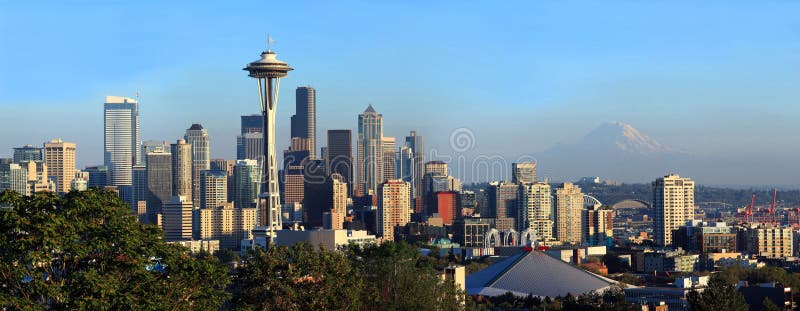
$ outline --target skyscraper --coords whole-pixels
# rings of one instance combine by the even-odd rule
[[[22,147],[13,148],[13,162],[18,164],[28,160],[39,161],[43,160],[42,149],[29,144]]]
[[[140,153],[140,144],[139,116],[138,103],[135,99],[117,96],[107,96],[104,106],[104,164],[109,168],[110,176],[109,181],[112,186],[131,185],[132,181],[132,166],[141,162]]]
[[[357,163],[357,172],[358,188],[356,192],[362,195],[375,193],[383,178],[383,152],[382,148],[383,128],[383,122],[382,115],[377,113],[370,104],[363,113],[359,115],[358,122]]]
[[[204,170],[200,172],[200,203],[199,208],[206,208],[220,206],[224,205],[227,201],[228,196],[227,191],[227,172],[220,170]]]
[[[200,124],[192,124],[190,128],[186,131],[184,138],[187,144],[190,144],[192,149],[192,195],[191,200],[195,206],[199,206],[199,199],[200,181],[199,177],[201,170],[210,170],[210,140],[207,130]]]
[[[325,213],[338,212],[337,215],[344,216],[341,212],[346,209],[346,197],[343,197],[342,191],[346,191],[346,186],[342,181],[340,176],[336,174],[329,176],[318,170],[310,170],[304,188],[305,193],[302,206],[303,216],[303,223],[308,228],[314,228],[323,227],[324,223],[323,217]],[[340,221],[344,217],[339,217]],[[344,206],[341,205],[344,201]]]
[[[278,168],[276,159],[275,136],[275,114],[277,106],[280,79],[288,75],[288,71],[294,70],[288,64],[277,59],[276,53],[268,49],[262,53],[260,59],[250,63],[243,69],[248,71],[250,77],[257,79],[260,105],[262,117],[264,121],[264,129],[263,170],[261,176],[262,180],[258,202],[259,226],[266,226],[265,230],[268,237],[266,244],[270,245],[275,237],[275,231],[281,229],[281,217],[280,192],[278,182]]]
[[[393,137],[382,137],[383,160],[382,158],[383,166],[383,178],[381,182],[389,180],[397,179],[397,175],[396,160],[397,154],[395,138]]]
[[[252,115],[245,115],[241,116],[241,134],[243,135],[247,133],[263,133],[263,127],[264,123],[263,117],[259,114],[254,114]]]
[[[283,195],[283,204],[302,203],[304,196],[304,166],[300,165],[291,165],[284,170]]]
[[[165,241],[171,241],[192,240],[193,228],[193,210],[192,202],[189,198],[180,196],[174,196],[169,200],[164,202],[163,208],[162,225]]]
[[[308,149],[310,157],[315,157],[316,143],[316,90],[310,86],[303,86],[296,89],[296,114],[291,117],[291,138],[297,137],[307,140]]]
[[[330,175],[339,174],[347,184],[348,190],[348,195],[352,196],[353,192],[353,175],[352,134],[351,130],[327,130],[327,144],[326,167]]]
[[[237,137],[237,159],[241,160],[244,159],[251,159],[260,161],[262,157],[263,149],[263,134],[258,132],[249,132],[241,135]]]
[[[238,160],[233,170],[233,176],[234,180],[233,185],[234,192],[233,199],[236,208],[244,208],[255,207],[256,199],[258,195],[260,179],[260,171],[256,160],[248,159],[244,160]]]
[[[543,240],[547,240],[552,239],[553,235],[552,204],[551,187],[545,183],[521,184],[520,187],[518,201],[518,211],[519,215],[517,221],[518,231],[522,231],[531,228],[535,232],[538,239]]]
[[[171,154],[167,152],[152,152],[147,155],[147,167],[148,183],[147,216],[148,222],[153,224],[157,223],[157,216],[161,211],[164,204],[170,201],[172,192],[172,167],[171,169],[172,158]],[[184,199],[190,199],[185,196]]]
[[[58,192],[63,193],[69,192],[71,183],[75,176],[76,167],[75,163],[76,159],[76,144],[62,141],[61,139],[55,139],[48,142],[44,143],[44,161],[47,165],[48,175],[55,179]]]
[[[179,139],[176,143],[171,144],[172,166],[172,196],[183,196],[192,199],[192,171],[193,167],[192,154],[192,146],[183,139]]]
[[[395,226],[404,226],[410,221],[410,217],[412,212],[409,200],[410,194],[410,184],[399,180],[391,180],[383,183],[378,190],[377,231],[377,235],[382,237],[386,240],[394,240]]]
[[[534,162],[523,162],[519,163],[512,163],[512,183],[518,184],[521,183],[532,183],[536,181],[536,172],[537,164]]]
[[[676,174],[672,174],[659,178],[652,183],[653,194],[654,220],[654,243],[659,246],[668,246],[672,245],[672,231],[678,228],[694,218],[694,181],[688,178],[683,178]]]
[[[581,216],[584,206],[583,194],[580,188],[570,183],[564,183],[562,187],[556,189],[555,227],[555,238],[564,243],[580,244],[583,236],[581,222]]]
[[[417,135],[416,131],[410,131],[409,136],[406,136],[405,141],[405,146],[411,149],[413,157],[414,175],[412,185],[413,197],[420,199],[422,195],[420,186],[425,173],[425,154],[423,138],[422,136]]]

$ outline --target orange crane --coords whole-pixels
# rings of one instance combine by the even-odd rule
[[[778,189],[774,188],[773,198],[771,206],[769,210],[769,215],[770,213],[772,223],[774,224],[776,223],[775,214],[776,202],[777,190]]]
[[[748,218],[749,218],[752,223],[754,220],[753,209],[755,197],[755,194],[752,195],[752,196],[750,205],[748,207],[745,212],[745,222],[747,222]]]

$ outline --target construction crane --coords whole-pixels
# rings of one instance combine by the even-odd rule
[[[770,208],[768,212],[769,213],[771,217],[771,221],[773,225],[776,223],[775,214],[776,203],[777,189],[775,188],[774,187],[773,198]]]
[[[747,208],[745,212],[745,221],[746,223],[749,217],[751,223],[754,221],[753,206],[754,206],[755,194],[753,194],[751,198],[751,202],[750,204]]]

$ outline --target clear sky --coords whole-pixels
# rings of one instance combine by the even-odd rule
[[[0,1],[0,156],[10,156],[12,147],[58,138],[78,143],[79,167],[102,163],[102,108],[105,95],[135,96],[140,89],[143,139],[177,140],[191,123],[200,122],[211,131],[213,157],[234,158],[239,115],[258,112],[255,84],[241,69],[264,49],[267,32],[275,38],[278,57],[296,68],[282,83],[278,120],[279,151],[289,141],[289,116],[294,113],[294,87],[309,84],[318,90],[318,146],[324,145],[324,130],[356,127],[356,117],[370,102],[385,118],[385,135],[401,137],[413,128],[423,135],[429,148],[448,149],[450,132],[464,127],[474,132],[478,152],[514,156],[541,151],[558,142],[573,142],[605,121],[627,122],[666,145],[704,155],[740,154],[758,160],[777,157],[792,158],[800,151],[800,1],[491,1],[213,1]]]

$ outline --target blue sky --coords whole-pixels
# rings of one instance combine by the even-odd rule
[[[79,166],[102,163],[102,105],[105,95],[134,96],[140,89],[143,139],[176,140],[194,121],[204,124],[212,134],[212,156],[233,158],[239,115],[257,112],[255,84],[241,69],[264,49],[267,32],[276,39],[278,56],[296,69],[283,81],[278,119],[279,150],[289,141],[289,116],[294,113],[294,87],[309,84],[318,90],[318,138],[321,146],[326,129],[355,128],[356,117],[370,102],[385,118],[385,135],[401,137],[412,129],[424,134],[428,148],[448,149],[449,133],[464,126],[475,134],[476,151],[511,156],[539,152],[558,142],[573,142],[603,122],[625,121],[664,144],[700,154],[714,155],[737,154],[759,159],[796,156],[800,147],[800,30],[800,1],[483,1],[318,1],[252,1],[220,2],[188,1],[0,1],[0,156],[9,156],[13,147],[58,137],[78,143]]]

